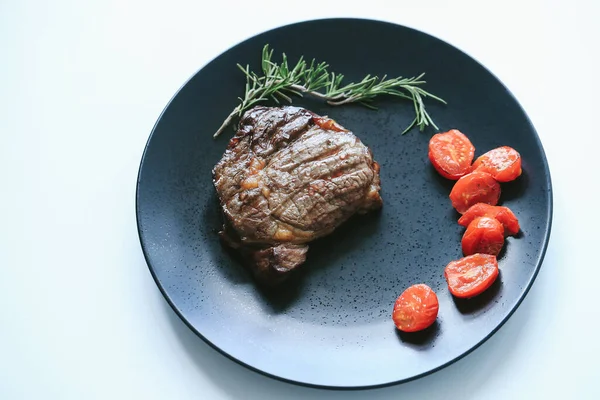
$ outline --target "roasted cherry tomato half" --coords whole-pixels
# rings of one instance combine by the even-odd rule
[[[446,267],[444,273],[450,291],[455,297],[464,298],[468,298],[476,296],[480,294],[490,287],[496,279],[499,273],[497,260],[495,256],[486,254],[474,254],[455,261],[450,262]]]
[[[517,235],[520,229],[518,220],[514,213],[507,207],[503,206],[493,206],[483,203],[479,203],[472,206],[462,215],[458,221],[459,225],[466,227],[477,217],[487,217],[494,218],[503,224],[505,235]]]
[[[473,171],[477,170],[489,173],[499,182],[508,182],[513,180],[522,174],[521,161],[521,155],[514,149],[507,146],[503,146],[490,151],[477,158],[472,167]]]
[[[475,149],[468,138],[462,133],[455,128],[447,132],[435,134],[430,140],[428,156],[435,169],[443,176],[449,179],[456,180],[470,172]]]
[[[478,217],[471,222],[465,232],[462,239],[462,248],[464,256],[472,255],[478,253],[489,254],[497,256],[500,252],[504,244],[504,229],[502,224],[496,219],[488,217]]]
[[[461,214],[465,213],[470,207],[478,203],[485,203],[491,205],[497,205],[501,191],[499,183],[489,174],[484,172],[475,171],[460,178],[455,184],[449,196],[452,202],[453,207]]]
[[[395,325],[399,330],[406,332],[414,332],[422,330],[428,327],[434,323],[437,317],[439,306],[438,299],[434,291],[428,286],[424,284],[417,284],[408,288],[400,295],[396,301],[393,309],[392,318]]]

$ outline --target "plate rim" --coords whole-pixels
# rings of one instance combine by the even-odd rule
[[[171,308],[188,328],[212,348],[234,362],[262,375],[279,381],[310,388],[343,391],[353,391],[375,389],[393,386],[419,379],[441,370],[462,359],[477,349],[502,328],[519,307],[527,296],[541,269],[549,245],[553,222],[553,188],[550,170],[545,150],[535,126],[521,104],[516,97],[502,81],[488,68],[471,55],[455,45],[428,32],[388,20],[368,18],[348,17],[327,17],[323,18],[306,19],[274,27],[251,35],[222,51],[199,68],[180,86],[167,103],[156,120],[147,139],[140,161],[136,182],[135,202],[136,224],[139,241],[146,264],[156,285]],[[467,350],[457,356],[438,366],[411,377],[378,384],[353,386],[342,386],[315,384],[287,378],[267,372],[248,364],[225,351],[213,343],[201,333],[187,320],[176,306],[159,280],[149,258],[142,232],[139,207],[141,176],[149,145],[164,114],[178,95],[187,85],[194,78],[208,66],[224,54],[235,49],[255,37],[302,24],[327,21],[338,22],[364,22],[389,25],[409,30],[446,44],[469,58],[496,80],[523,113],[527,123],[533,132],[535,141],[540,150],[546,179],[548,203],[547,226],[544,236],[541,250],[533,274],[525,286],[521,295],[514,306],[500,322],[483,338]]]

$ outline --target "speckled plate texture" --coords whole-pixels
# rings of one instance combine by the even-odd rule
[[[552,211],[551,182],[543,148],[528,117],[505,86],[479,63],[445,42],[415,30],[383,22],[352,19],[331,19],[297,23],[260,34],[226,51],[195,74],[172,99],[160,117],[150,137],[141,163],[137,188],[137,221],[142,247],[152,275],[170,305],[194,332],[223,354],[256,371],[283,380],[304,385],[344,389],[382,386],[414,379],[437,370],[469,353],[494,333],[522,302],[541,266],[550,231]],[[502,144],[516,148],[523,157],[523,174],[517,181],[502,185],[501,203],[510,207],[519,218],[523,233],[517,238],[510,237],[499,259],[500,277],[492,287],[478,298],[461,302],[450,295],[443,276],[444,266],[461,256],[460,242],[462,231],[448,197],[453,183],[438,176],[427,159],[428,141],[435,130],[401,132],[413,118],[412,104],[395,100],[380,100],[378,112],[359,106],[331,107],[316,101],[297,99],[294,104],[334,118],[370,147],[381,166],[381,183],[384,206],[381,211],[353,218],[330,236],[312,243],[303,269],[289,282],[271,293],[259,289],[234,255],[222,248],[217,233],[222,223],[210,170],[222,155],[233,130],[227,130],[217,141],[211,137],[243,93],[245,80],[235,63],[247,63],[258,71],[261,49],[267,43],[293,60],[301,56],[329,61],[332,70],[344,73],[349,80],[358,80],[367,74],[412,76],[426,71],[427,89],[447,100],[448,106],[429,102],[428,109],[442,131],[455,127],[467,134],[476,148],[476,156]],[[429,284],[437,293],[440,304],[438,320],[430,329],[418,334],[398,334],[391,320],[392,304],[404,289],[415,283]]]

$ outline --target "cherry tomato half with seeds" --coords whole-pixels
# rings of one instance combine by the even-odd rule
[[[500,222],[504,226],[505,235],[517,235],[520,230],[520,226],[517,218],[513,212],[508,207],[502,206],[494,206],[483,203],[479,203],[472,206],[462,215],[458,221],[459,225],[466,227],[477,217],[487,217],[494,218]]]
[[[400,295],[396,301],[393,309],[392,318],[395,325],[398,329],[404,332],[415,332],[425,329],[433,324],[437,318],[439,307],[438,299],[434,291],[428,286],[424,284],[416,284],[408,288]]]
[[[489,173],[499,182],[508,182],[513,180],[522,174],[521,161],[521,155],[514,149],[507,146],[503,146],[489,151],[476,159],[472,167],[473,171],[477,170]]]
[[[485,203],[491,205],[497,205],[501,191],[499,183],[489,174],[484,172],[475,171],[460,178],[455,184],[449,196],[452,202],[453,207],[461,214],[465,213],[470,207],[478,203]]]
[[[482,254],[474,254],[455,261],[450,262],[445,268],[444,275],[447,281],[450,292],[456,297],[461,298],[470,298],[479,295],[491,286],[497,278],[499,272],[497,260],[494,255]]]
[[[434,135],[429,142],[429,151],[428,156],[436,171],[444,177],[452,180],[456,180],[470,172],[471,166],[474,156],[475,148],[467,137],[458,130],[453,129],[447,132]]]
[[[463,253],[466,256],[478,253],[489,254],[497,256],[500,252],[504,244],[504,229],[502,224],[496,219],[487,217],[478,217],[469,224],[464,234],[461,242]]]

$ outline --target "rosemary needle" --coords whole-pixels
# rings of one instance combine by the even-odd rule
[[[338,106],[351,103],[359,103],[371,108],[376,108],[371,103],[376,96],[385,95],[393,96],[412,101],[414,107],[415,117],[411,123],[402,133],[404,134],[416,125],[421,131],[430,125],[438,129],[425,107],[423,99],[428,97],[446,104],[444,100],[426,91],[421,87],[427,82],[423,80],[424,73],[416,77],[406,78],[400,77],[388,79],[385,75],[381,78],[375,76],[367,75],[359,82],[343,85],[344,75],[329,71],[327,63],[313,60],[308,62],[302,57],[290,68],[286,55],[283,53],[281,63],[273,62],[273,51],[268,44],[263,47],[261,62],[262,76],[250,70],[248,65],[244,66],[237,64],[238,68],[246,75],[246,82],[244,96],[239,98],[240,102],[228,116],[214,135],[216,137],[232,122],[235,117],[241,117],[244,112],[259,103],[267,100],[292,102],[292,95],[299,96],[308,94],[325,101],[332,106]]]

